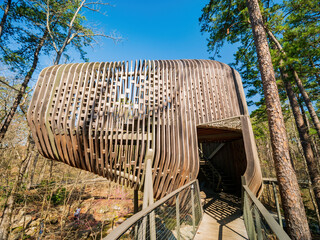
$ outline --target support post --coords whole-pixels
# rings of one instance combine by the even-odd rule
[[[256,234],[255,227],[253,219],[252,212],[250,208],[250,205],[247,194],[244,190],[243,196],[244,198],[244,217],[245,223],[247,230],[248,236],[250,240],[256,240]]]
[[[244,188],[243,187],[244,186],[246,185],[246,180],[244,176],[241,177],[242,184],[242,198],[243,214],[245,226],[250,240],[256,240],[256,233],[255,231],[253,218],[252,214],[251,209],[250,210],[251,205],[249,202],[249,200],[246,192]]]
[[[176,197],[176,214],[177,230],[177,240],[180,240],[180,208],[179,204],[180,206],[179,192]]]
[[[134,205],[134,213],[135,215],[138,211],[138,189],[134,189],[134,197],[133,201]]]
[[[260,240],[264,239],[263,238],[262,235],[261,224],[259,211],[255,208],[257,207],[252,208],[254,209],[255,220],[256,226],[257,239]]]
[[[272,182],[273,190],[275,201],[277,212],[279,224],[283,229],[282,218],[280,208],[279,202],[278,200],[276,188],[274,182]]]
[[[191,187],[191,196],[192,212],[192,218],[193,230],[194,234],[196,230],[195,221],[195,207],[194,200],[195,202],[194,195],[195,197],[194,190],[195,192],[194,185],[193,183],[190,187]]]
[[[153,191],[152,172],[152,160],[147,158],[146,163],[146,168],[144,182],[144,190],[143,205],[143,209],[154,203],[153,195]],[[155,215],[152,211],[149,215],[150,238],[150,240],[155,240],[156,238],[155,219]],[[146,235],[147,221],[148,216],[145,216],[143,220],[143,239],[146,239]]]

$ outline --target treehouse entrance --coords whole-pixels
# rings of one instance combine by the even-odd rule
[[[240,129],[217,126],[198,126],[197,131],[200,159],[200,168],[198,178],[201,186],[204,186],[211,189],[216,192],[222,191],[231,193],[241,195],[241,177],[244,173],[247,166],[247,162],[243,138],[242,130]]]

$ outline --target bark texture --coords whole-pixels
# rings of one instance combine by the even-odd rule
[[[286,73],[281,68],[281,74],[284,80],[286,90],[290,103],[295,120],[300,140],[306,161],[307,165],[308,172],[312,183],[312,188],[314,192],[316,199],[318,210],[320,206],[320,176],[316,160],[313,153],[310,136],[309,136],[307,127],[304,121],[302,114],[301,114],[299,105],[291,84]]]
[[[309,112],[315,128],[320,139],[320,124],[319,119],[313,106],[308,94],[305,89],[302,83],[302,82],[294,68],[291,68],[295,81],[297,85],[305,103],[307,107]]]
[[[313,106],[308,94],[305,89],[301,80],[299,77],[298,73],[297,73],[292,65],[289,65],[289,67],[294,77],[296,84],[297,85],[305,103],[307,107],[311,117],[313,123],[319,137],[320,139],[320,124],[319,119]],[[267,29],[266,32],[267,30],[268,35],[273,43],[274,43],[276,47],[280,52],[286,56],[286,54],[278,40],[276,38],[271,31]]]
[[[269,48],[265,31],[263,21],[258,2],[257,0],[247,0],[247,4],[257,52],[262,80],[267,111],[274,160],[277,177],[279,184],[281,198],[286,221],[288,234],[293,239],[311,239],[311,236],[304,208],[300,193],[298,182],[290,161],[289,148],[288,140],[286,134],[278,91]]]
[[[24,95],[29,82],[37,66],[39,58],[39,54],[48,36],[48,32],[46,31],[45,31],[37,46],[36,51],[35,49],[34,56],[32,66],[31,68],[26,75],[24,80],[14,101],[13,105],[10,110],[4,121],[4,122],[0,130],[0,143],[1,143],[9,127],[11,122]]]

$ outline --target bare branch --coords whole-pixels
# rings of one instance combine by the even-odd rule
[[[87,0],[83,0],[75,12],[71,21],[70,20],[70,24],[68,26],[68,33],[63,44],[59,50],[57,52],[57,56],[54,64],[58,64],[60,60],[61,56],[61,55],[68,44],[69,40],[71,36],[71,32],[73,27],[74,22],[81,9],[86,1]]]
[[[0,82],[13,90],[18,91],[19,91],[19,90],[11,86],[0,78]]]
[[[92,37],[96,37],[96,36],[108,38],[113,40],[117,42],[121,40],[121,38],[119,37],[114,36],[110,35],[102,34],[98,34],[92,33],[94,34],[78,34],[78,37],[87,37],[85,36]]]
[[[36,85],[35,83],[34,85],[31,89],[27,91],[23,99],[19,105],[21,110],[22,107],[25,103],[29,94],[29,93],[33,91]]]
[[[101,9],[95,9],[91,7],[86,6],[82,6],[85,8],[91,11],[96,12],[105,16],[107,16],[107,14],[101,11],[99,10]]]
[[[47,0],[47,5],[46,20],[46,27],[48,31],[50,37],[52,41],[52,44],[56,52],[58,52],[59,51],[54,40],[54,38],[51,31],[50,26],[50,4],[49,0]]]
[[[107,6],[105,5],[113,6],[115,6],[109,3],[95,2],[88,2],[84,4],[84,6],[91,5],[104,5]]]

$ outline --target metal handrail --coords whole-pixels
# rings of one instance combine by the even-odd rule
[[[278,239],[285,240],[290,240],[290,238],[287,234],[283,229],[276,221],[268,211],[263,205],[256,197],[251,191],[247,185],[243,185],[244,193],[245,194],[247,194],[250,198],[252,202],[252,206],[253,204],[258,210],[261,214],[273,232],[277,237]],[[251,218],[250,220],[246,219],[245,220],[248,236],[252,232],[248,229],[248,225],[254,226],[252,213],[248,207],[250,208],[252,207],[247,205],[248,204],[249,204],[246,200],[245,195],[244,198],[244,215],[246,214]],[[261,235],[261,229],[262,228],[258,229],[254,232],[254,236],[249,236],[249,238],[252,239],[256,239],[256,233],[258,236],[258,240],[263,238],[258,235]],[[248,211],[251,213],[246,213],[246,211]],[[246,205],[248,206],[247,208]]]
[[[160,206],[173,197],[178,194],[185,189],[189,187],[189,186],[198,182],[198,180],[193,180],[176,190],[172,192],[165,197],[157,201],[153,204],[137,213],[132,216],[125,221],[104,238],[102,239],[105,240],[112,240],[117,239],[120,237],[131,227],[142,218],[146,216],[152,212],[155,209]],[[201,210],[202,214],[200,215],[203,215],[203,211],[201,207]]]

